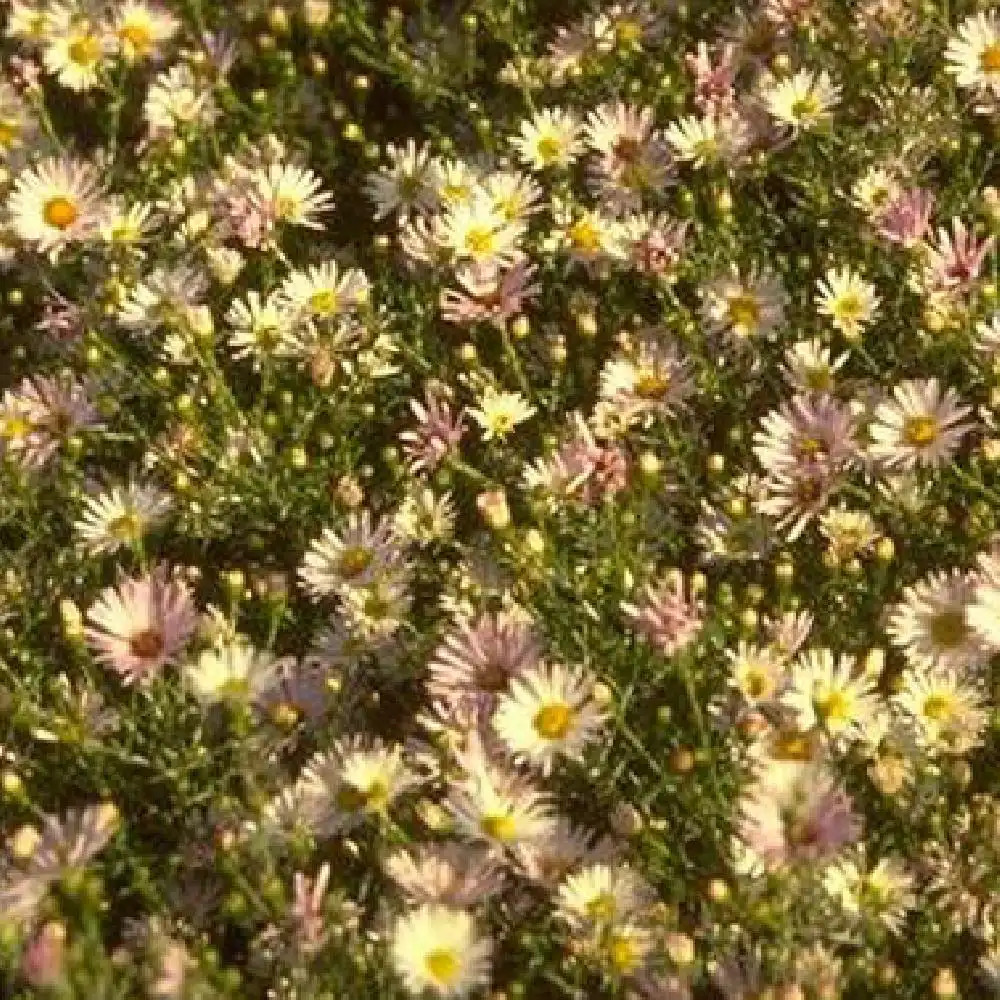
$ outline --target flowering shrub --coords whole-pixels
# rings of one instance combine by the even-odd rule
[[[186,1000],[448,997],[685,1000],[983,997],[1000,990],[1000,435],[999,170],[1000,10],[913,0],[619,0],[288,1],[10,0],[3,15],[0,143],[0,987],[2,997]]]

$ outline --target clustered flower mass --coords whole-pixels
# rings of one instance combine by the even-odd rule
[[[197,1000],[480,997],[492,1000],[915,1000],[1000,995],[1000,188],[1000,12],[984,3],[896,0],[288,0],[9,0],[0,17],[0,994],[5,998]]]

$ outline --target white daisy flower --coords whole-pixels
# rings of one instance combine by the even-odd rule
[[[881,302],[875,291],[875,286],[847,267],[829,269],[826,274],[817,284],[817,309],[820,314],[829,317],[834,327],[850,340],[857,340],[863,327],[870,325]]]
[[[546,108],[535,114],[532,119],[521,122],[520,134],[511,140],[523,163],[536,170],[543,170],[552,167],[566,167],[572,164],[584,150],[581,124],[573,112],[557,108]]]
[[[86,550],[96,554],[112,552],[120,548],[137,543],[159,522],[168,514],[172,507],[172,499],[157,488],[149,485],[131,484],[122,487],[113,487],[110,491],[86,499],[83,513],[74,526]]]
[[[840,87],[834,84],[828,72],[824,70],[817,74],[802,68],[792,76],[770,80],[765,86],[763,92],[764,103],[773,118],[781,124],[800,129],[812,128],[827,121],[840,98]]]

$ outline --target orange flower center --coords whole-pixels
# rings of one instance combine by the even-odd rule
[[[72,201],[62,196],[57,196],[47,201],[43,208],[43,218],[48,225],[61,230],[65,230],[79,218],[79,211]]]

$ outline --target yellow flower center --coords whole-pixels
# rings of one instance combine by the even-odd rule
[[[994,42],[984,48],[979,57],[979,62],[980,68],[984,73],[991,74],[1000,73],[1000,42]]]
[[[543,738],[549,740],[560,740],[566,737],[571,725],[573,716],[572,708],[564,703],[553,703],[543,707],[534,715],[533,726],[536,732]]]
[[[470,228],[466,233],[464,242],[467,250],[474,256],[489,254],[495,246],[495,234],[491,227],[479,226]]]
[[[124,24],[118,31],[118,37],[137,54],[146,54],[153,48],[153,36],[148,24],[137,22]]]
[[[770,692],[771,686],[767,672],[763,667],[757,666],[748,667],[744,677],[743,688],[748,697],[754,699],[759,699]]]
[[[851,710],[852,700],[842,691],[833,690],[822,693],[813,699],[816,713],[827,722],[844,723],[850,720],[852,714]]]
[[[301,204],[299,199],[287,194],[275,196],[273,206],[276,217],[287,220],[293,220],[301,214]]]
[[[389,801],[389,789],[387,783],[379,779],[373,779],[365,789],[346,782],[337,792],[335,798],[337,806],[346,812],[357,812],[363,810],[377,810]]]
[[[632,971],[639,962],[640,954],[633,941],[625,935],[613,934],[608,943],[608,953],[610,961],[617,971],[624,973]]]
[[[642,37],[642,27],[641,23],[633,19],[626,18],[619,21],[615,26],[615,32],[618,43],[624,46],[630,46],[634,45],[640,41]]]
[[[808,120],[817,117],[821,110],[821,105],[817,97],[812,94],[807,94],[794,101],[791,106],[791,114],[793,118],[801,120]]]
[[[634,390],[635,394],[645,399],[655,399],[664,395],[670,386],[669,374],[650,368],[640,371],[636,380]]]
[[[110,521],[107,526],[107,533],[115,538],[125,541],[137,540],[142,535],[142,524],[141,520],[134,511],[129,511]]]
[[[905,443],[917,447],[923,447],[934,443],[939,435],[939,426],[937,420],[930,416],[915,416],[907,419],[904,424],[902,436]]]
[[[844,321],[855,322],[862,317],[864,310],[864,304],[860,296],[855,293],[846,293],[834,304],[833,311],[838,318]]]
[[[35,427],[28,418],[22,415],[16,415],[0,419],[0,436],[8,440],[15,441],[24,439]]]
[[[10,148],[20,136],[21,130],[20,124],[17,120],[10,118],[0,119],[0,146],[6,148]]]
[[[101,45],[99,39],[92,35],[85,35],[79,37],[68,45],[68,56],[71,61],[81,67],[90,68],[101,58]]]
[[[494,813],[483,816],[480,821],[480,826],[483,832],[491,839],[504,843],[512,841],[515,837],[517,832],[517,825],[513,816],[509,813]]]
[[[425,959],[425,968],[430,978],[436,983],[443,986],[451,986],[457,978],[461,969],[461,964],[457,955],[453,950],[445,949],[436,949],[428,954]]]
[[[943,693],[937,693],[928,696],[924,701],[921,710],[924,717],[934,722],[939,723],[946,721],[953,713],[954,705],[951,697]]]
[[[813,746],[807,735],[796,731],[789,731],[779,735],[775,741],[772,756],[777,759],[784,760],[807,761],[813,758]]]
[[[600,234],[596,226],[587,219],[580,219],[571,226],[568,233],[571,243],[578,249],[587,252],[596,252],[600,247],[601,243]]]
[[[338,561],[338,567],[341,575],[346,578],[353,578],[363,573],[374,562],[374,553],[369,549],[359,545],[345,548],[342,552]]]
[[[605,922],[613,920],[617,911],[615,896],[609,891],[605,890],[596,895],[585,903],[585,912],[592,921]]]
[[[539,139],[537,143],[537,152],[540,159],[547,164],[551,163],[560,156],[562,149],[562,145],[556,137],[552,136],[546,136]]]
[[[936,645],[943,648],[954,648],[961,645],[967,637],[968,631],[964,613],[959,609],[941,611],[932,618],[929,628],[931,641]]]
[[[337,310],[339,304],[338,297],[335,291],[331,289],[322,289],[313,293],[309,298],[309,304],[313,311],[319,314],[327,316],[334,314]]]
[[[735,295],[729,298],[727,304],[727,310],[730,323],[737,332],[744,333],[751,331],[759,322],[761,314],[760,306],[755,296],[744,292]]]
[[[64,231],[79,218],[79,211],[72,201],[63,196],[57,196],[46,201],[43,207],[43,218],[47,225]]]

